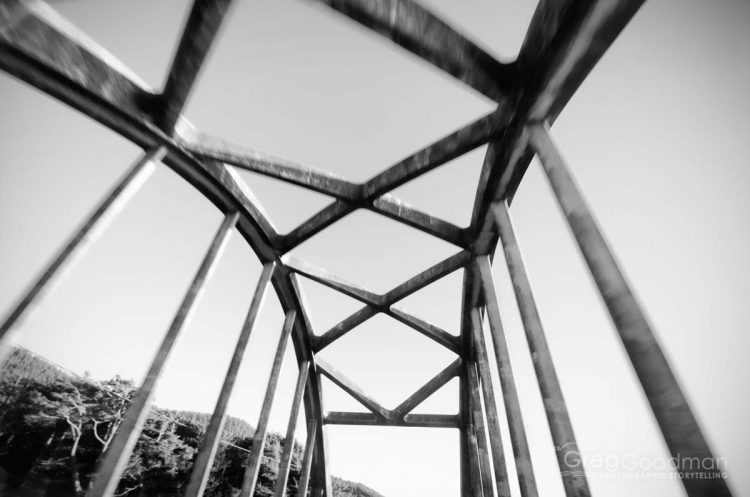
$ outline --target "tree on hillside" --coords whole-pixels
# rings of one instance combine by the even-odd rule
[[[188,479],[193,460],[196,450],[180,438],[176,433],[177,425],[173,419],[169,418],[151,417],[147,421],[123,475],[118,491],[118,495],[125,495],[138,489],[142,488],[146,495],[174,494]]]
[[[29,488],[58,497],[71,497],[85,493],[97,464],[122,422],[135,390],[133,383],[118,377],[100,383],[70,375],[47,361],[19,348],[0,369],[0,467],[7,475],[5,487],[0,489],[3,495],[28,495]],[[189,477],[195,455],[202,442],[210,414],[154,408],[139,437],[117,490],[120,497],[177,497]],[[234,497],[241,486],[252,447],[254,429],[244,420],[229,417],[209,477],[205,497]],[[271,496],[276,481],[284,441],[279,433],[268,433],[254,497]],[[382,497],[367,487],[334,478],[334,494],[338,497]],[[302,446],[295,443],[287,496],[296,497]]]

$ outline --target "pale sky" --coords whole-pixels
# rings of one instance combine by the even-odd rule
[[[717,456],[727,459],[731,486],[737,494],[750,493],[747,414],[750,407],[747,363],[750,279],[749,171],[750,3],[742,1],[652,0],[648,1],[587,79],[553,127],[553,133],[639,297]],[[312,1],[237,1],[185,112],[199,129],[362,182],[412,152],[493,109],[492,102],[384,40]],[[140,380],[221,220],[221,213],[163,165],[22,329],[20,343],[74,371],[105,379],[117,373]],[[511,209],[578,440],[585,454],[632,454],[652,460],[667,453],[626,356],[537,163],[532,164]],[[106,190],[140,154],[139,149],[98,124],[5,75],[0,75],[0,233],[0,312],[7,312],[38,270]],[[261,267],[241,237],[234,235],[166,370],[155,399],[159,406],[211,411]],[[328,430],[332,473],[367,484],[388,497],[459,495],[457,430],[333,427]],[[357,211],[292,252],[380,293],[458,250],[370,212]],[[75,0],[52,5],[156,89],[160,88],[189,5],[187,0]],[[394,407],[456,357],[388,317],[376,317],[350,333],[320,354],[388,407]],[[502,254],[497,254],[495,274],[540,494],[563,495],[546,421]],[[536,3],[526,0],[432,0],[423,2],[498,58],[510,61],[517,52]],[[468,223],[484,146],[393,192],[417,207],[461,225]],[[229,412],[255,425],[283,317],[271,291],[251,342]],[[245,172],[243,176],[281,232],[290,230],[331,199]],[[457,331],[461,274],[455,273],[403,302],[416,314],[450,330]],[[589,478],[594,495],[679,496],[683,491],[677,480],[610,479],[600,473]],[[358,308],[357,304],[310,281],[302,284],[318,334]],[[296,374],[290,349],[273,413],[272,430],[284,431]],[[456,413],[458,387],[455,380],[420,407],[419,412]],[[326,410],[364,410],[335,386],[324,385]]]

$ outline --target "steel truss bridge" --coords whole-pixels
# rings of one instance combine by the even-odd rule
[[[195,0],[161,93],[146,89],[111,55],[61,18],[41,0],[3,0],[0,4],[0,68],[79,111],[141,147],[145,153],[106,195],[31,285],[0,327],[0,341],[5,351],[22,318],[90,240],[92,232],[105,226],[159,163],[173,169],[226,215],[187,292],[113,441],[103,457],[88,496],[112,496],[147,417],[154,388],[231,231],[239,232],[264,266],[185,494],[202,496],[218,443],[237,372],[265,294],[272,286],[286,314],[240,496],[254,494],[268,421],[287,343],[291,340],[299,367],[286,440],[293,439],[297,419],[304,410],[308,431],[299,485],[300,495],[332,497],[331,478],[327,463],[326,426],[339,424],[451,428],[460,430],[461,496],[510,496],[511,480],[516,479],[523,497],[536,497],[538,493],[490,266],[499,244],[512,280],[547,417],[566,496],[590,496],[586,475],[571,466],[561,449],[577,450],[576,440],[509,214],[511,200],[534,154],[538,156],[558,202],[615,325],[671,454],[683,458],[714,459],[652,330],[550,134],[550,127],[589,72],[642,5],[642,0],[540,0],[516,61],[502,64],[422,6],[412,0],[318,0],[498,103],[495,111],[420,149],[362,184],[199,133],[180,115],[230,5],[230,0]],[[364,208],[455,245],[457,253],[381,295],[289,256],[288,252],[356,210]],[[386,409],[346,377],[315,357],[318,352],[379,312],[405,324],[457,354],[458,359],[394,409]],[[411,207],[388,192],[476,148],[487,144],[470,226],[464,229]],[[333,197],[335,201],[286,234],[277,232],[231,168],[241,168]],[[393,306],[402,299],[458,269],[464,269],[461,328],[459,337]],[[362,308],[319,336],[313,334],[297,281],[301,275],[362,302]],[[413,409],[455,376],[460,384],[458,415],[414,414]],[[323,374],[367,408],[368,413],[326,412],[319,389]],[[487,315],[512,447],[504,447],[482,322]],[[702,477],[681,480],[688,495],[717,497],[730,494],[725,481],[706,470]],[[275,495],[284,496],[293,443],[284,448]],[[505,459],[515,459],[516,475],[508,474]]]

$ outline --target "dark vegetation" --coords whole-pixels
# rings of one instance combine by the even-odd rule
[[[135,391],[132,381],[118,377],[102,382],[74,376],[21,348],[14,350],[0,370],[0,495],[23,497],[76,497],[85,494],[99,458],[111,441]],[[137,497],[177,497],[189,478],[192,463],[210,418],[208,413],[168,410],[155,407],[145,425],[117,490],[118,496]],[[205,494],[209,497],[232,497],[239,491],[246,462],[252,447],[253,428],[244,420],[228,417]],[[280,434],[271,433],[267,436],[255,496],[272,496],[285,439]],[[383,497],[366,486],[334,477],[334,497]],[[296,497],[303,447],[295,442],[287,492],[288,497]]]

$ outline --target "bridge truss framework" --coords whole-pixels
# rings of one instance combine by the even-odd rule
[[[336,176],[200,133],[180,115],[217,33],[230,8],[230,0],[195,0],[161,92],[152,92],[124,70],[115,58],[67,23],[40,0],[4,0],[0,5],[0,68],[74,108],[140,146],[145,153],[102,200],[31,285],[0,327],[0,344],[6,352],[20,322],[44,292],[143,183],[158,162],[174,170],[213,203],[225,216],[111,445],[102,458],[88,496],[112,496],[148,414],[153,392],[165,364],[232,230],[241,234],[264,266],[185,494],[202,496],[219,440],[234,382],[264,296],[272,285],[286,314],[240,496],[254,494],[266,431],[287,342],[293,343],[299,372],[286,437],[291,441],[303,406],[308,430],[299,487],[301,495],[332,497],[331,480],[326,457],[326,425],[342,424],[452,428],[460,430],[461,496],[509,496],[512,476],[506,470],[506,458],[514,457],[517,482],[523,497],[534,497],[538,494],[491,270],[492,258],[499,243],[512,280],[567,497],[591,495],[585,475],[572,465],[561,448],[577,450],[576,440],[510,217],[510,202],[533,156],[537,155],[628,354],[672,456],[714,458],[651,329],[548,130],[588,73],[641,6],[643,0],[540,0],[516,61],[502,64],[417,3],[409,0],[318,0],[325,5],[377,33],[496,102],[498,109],[415,152],[364,183],[352,183]],[[289,251],[357,209],[367,209],[455,245],[459,252],[383,294],[377,294],[288,255]],[[401,322],[459,355],[456,360],[393,410],[385,409],[349,379],[316,357],[317,353],[366,320],[381,313]],[[487,144],[470,226],[464,229],[411,207],[388,192],[476,148]],[[278,233],[246,190],[233,168],[240,168],[334,197],[334,201],[288,233]],[[461,329],[457,337],[394,306],[402,299],[459,269],[464,269]],[[323,334],[314,336],[298,284],[301,275],[362,302],[362,308]],[[456,376],[460,383],[459,415],[415,414],[411,410]],[[319,392],[322,374],[367,408],[370,413],[326,412]],[[487,315],[512,447],[504,447],[482,320]],[[706,471],[705,477],[681,480],[689,496],[730,495],[725,480]],[[293,444],[285,444],[275,495],[284,496]]]

